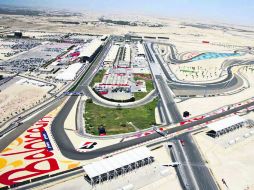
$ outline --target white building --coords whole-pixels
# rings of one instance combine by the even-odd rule
[[[119,45],[113,45],[107,55],[104,61],[104,64],[107,65],[112,65],[116,58],[119,50]]]
[[[129,45],[127,43],[125,46],[124,59],[125,62],[130,63],[131,61],[131,49]]]
[[[92,41],[81,49],[80,52],[79,59],[80,57],[83,62],[89,61],[90,63],[96,55],[96,54],[99,50],[102,45],[103,45],[103,41],[96,39]]]
[[[62,72],[55,77],[57,80],[70,81],[75,79],[78,72],[81,68],[84,65],[81,63],[77,63],[70,65],[68,68],[63,70],[63,72]]]
[[[137,53],[138,57],[145,57],[145,51],[143,45],[140,43],[138,43],[137,46]]]

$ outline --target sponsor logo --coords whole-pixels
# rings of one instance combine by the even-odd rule
[[[7,162],[1,167],[0,176],[0,184],[8,185],[12,185],[18,182],[35,177],[59,170],[59,166],[57,160],[53,157],[54,153],[49,150],[53,150],[48,137],[46,133],[42,133],[48,125],[50,117],[45,116],[45,117],[34,124],[31,128],[27,130],[22,142],[18,145],[19,147],[23,146],[21,151],[15,151],[15,149],[7,147],[5,150],[0,153],[0,158]],[[13,160],[14,156],[17,156],[16,160],[12,161],[9,165],[7,160]],[[13,167],[9,167],[11,163]],[[46,142],[46,147],[45,145],[43,142]]]
[[[97,142],[86,142],[79,148],[83,150],[84,149],[85,149],[89,150],[94,148],[95,146],[96,144],[97,146]]]
[[[53,148],[49,139],[46,131],[45,130],[41,132],[41,134],[45,142],[46,146],[48,150],[49,151],[53,151]]]

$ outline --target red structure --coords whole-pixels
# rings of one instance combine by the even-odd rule
[[[207,44],[211,43],[208,41],[202,41],[202,43]]]

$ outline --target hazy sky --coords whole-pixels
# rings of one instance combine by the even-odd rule
[[[0,0],[0,3],[4,4],[17,5],[28,6],[45,7],[49,7],[62,9],[79,10],[89,10],[105,12],[118,12],[131,13],[154,14],[154,15],[184,18],[205,19],[224,22],[247,25],[254,25],[254,0]]]

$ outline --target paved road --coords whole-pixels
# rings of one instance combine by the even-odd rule
[[[172,44],[168,43],[164,43],[160,42],[161,43],[156,43],[158,44],[165,45],[170,47],[171,55],[170,57],[170,55],[167,57],[172,64],[180,64],[185,63],[192,62],[192,59],[201,55],[205,53],[197,54],[199,55],[192,57],[194,58],[183,60],[179,60],[176,58],[176,54],[174,48],[176,47]]]
[[[216,190],[218,189],[211,174],[209,170],[206,166],[198,149],[193,141],[193,139],[190,134],[191,133],[186,133],[181,135],[180,135],[175,139],[172,140],[175,152],[178,154],[178,159],[180,160],[175,160],[181,164],[177,169],[182,171],[184,174],[184,176],[178,176],[182,178],[183,179],[181,180],[186,182],[186,184],[182,184],[186,190],[187,189],[192,190],[192,189],[199,190]],[[184,140],[184,146],[181,145],[180,140]],[[181,172],[178,173],[181,174]]]
[[[65,98],[59,98],[55,100],[54,103],[47,107],[42,111],[37,111],[37,113],[31,118],[25,122],[21,125],[20,125],[15,129],[10,132],[6,135],[1,138],[0,141],[0,152],[3,150],[12,142],[18,137],[35,123],[46,115],[50,112],[52,111],[62,104],[64,102]]]
[[[67,97],[61,96],[50,102],[48,107],[44,106],[43,108],[41,107],[35,110],[31,115],[36,114],[31,118],[26,121],[21,125],[20,125],[14,130],[10,132],[5,136],[0,139],[0,151],[1,151],[5,148],[12,142],[21,134],[25,131],[40,119],[50,112],[57,108],[67,98],[69,98],[68,101],[69,108],[67,108],[69,113],[75,102],[78,97],[79,96],[73,96]],[[85,71],[85,73],[84,71],[86,77],[84,77],[80,85],[76,88],[76,92],[80,92],[83,91],[82,83],[83,84],[89,79],[90,81],[90,76],[97,70],[95,70],[98,65],[91,65],[90,67],[90,71],[88,66]],[[104,53],[109,49],[104,48],[102,53]],[[105,54],[99,54],[102,56]],[[109,42],[107,45],[109,46]],[[65,119],[66,118],[62,119],[65,120]]]
[[[69,138],[66,134],[64,128],[64,122],[71,108],[70,106],[76,101],[74,99],[70,99],[67,103],[63,108],[60,113],[55,119],[52,124],[51,131],[52,129],[52,134],[62,154],[66,157],[70,159],[79,160],[87,160],[91,159],[118,151],[122,149],[131,147],[141,143],[161,137],[161,135],[157,133],[140,138],[135,139],[108,146],[103,148],[97,149],[93,151],[85,153],[83,152],[78,152],[74,147],[71,142]],[[234,113],[238,111],[254,105],[254,102],[247,104],[224,112],[216,115],[208,117],[202,120],[197,121],[181,126],[174,128],[172,128],[165,131],[169,134],[170,134],[184,130],[194,126],[199,125],[218,118]]]
[[[132,102],[122,103],[113,102],[106,100],[103,99],[96,94],[90,91],[94,90],[87,84],[86,84],[84,85],[82,90],[85,94],[87,96],[93,100],[93,102],[101,106],[111,108],[115,108],[119,107],[119,105],[123,108],[134,108],[145,105],[154,100],[157,96],[156,90],[148,94],[147,96],[140,100]]]
[[[52,124],[51,131],[54,138],[62,154],[66,157],[70,159],[77,160],[87,160],[99,157],[122,149],[131,147],[141,143],[162,137],[157,133],[144,137],[122,142],[114,145],[112,145],[89,152],[79,152],[75,149],[66,133],[64,129],[64,122],[78,97],[74,96],[70,96],[63,108],[54,120]],[[196,180],[197,177],[197,183],[200,189],[208,189],[213,186],[212,182],[205,183],[209,176],[207,172],[204,168],[203,164],[200,159],[191,142],[187,138],[183,136],[186,142],[186,146],[192,147],[188,150],[186,150],[186,154],[189,155],[189,162],[193,164],[191,166]],[[61,98],[42,112],[38,114],[25,123],[2,139],[0,143],[0,152],[11,143],[17,136],[28,128],[34,123],[59,105],[66,98]],[[224,112],[198,121],[174,128],[168,129],[166,132],[170,134],[181,131],[200,124],[219,118],[246,108],[254,105],[254,102]],[[78,87],[77,87],[76,91],[80,91],[84,90],[84,85],[88,84],[95,72],[101,60],[101,56],[103,56],[104,52],[102,52],[88,71]],[[182,154],[181,157],[187,157]],[[203,185],[205,184],[210,184],[207,186]],[[160,80],[160,76],[158,79]]]
[[[92,80],[97,73],[103,63],[102,63],[108,52],[111,46],[111,43],[112,39],[109,39],[107,43],[100,53],[98,57],[93,62],[91,67],[88,72],[79,85],[76,89],[75,91],[78,92],[82,92],[87,96],[93,100],[93,102],[101,106],[112,108],[118,108],[120,104],[122,108],[134,108],[136,107],[145,105],[150,102],[153,101],[156,96],[157,95],[155,91],[153,93],[149,93],[146,97],[138,101],[125,103],[119,103],[113,102],[103,99],[96,94],[92,92],[92,88],[89,86]]]
[[[23,116],[35,109],[34,107],[28,109],[24,112],[22,112],[18,114],[14,117],[13,117],[1,124],[0,125],[1,133],[0,131],[0,136],[5,133],[9,131],[10,130],[9,125],[12,123],[16,123],[17,125],[20,121],[21,123],[21,119],[19,119],[19,117]],[[41,80],[32,78],[25,76],[21,76],[23,75],[16,74],[15,77],[17,78],[9,77],[14,81],[8,81],[11,83],[17,82],[20,79],[23,78],[31,79],[36,81],[45,83],[49,85],[49,86],[53,86],[47,93],[53,96],[54,94],[55,93],[51,93],[58,87],[54,84],[50,83],[46,81]],[[41,104],[36,106],[36,107],[40,108],[42,103],[39,103]],[[47,102],[47,101],[52,98],[48,98],[50,99],[47,99],[43,102]],[[1,90],[1,86],[2,88],[1,83],[0,85],[0,92]],[[4,88],[6,87],[4,86],[2,87]],[[5,84],[8,85],[10,84]],[[18,77],[18,80],[17,79]]]
[[[36,114],[30,119],[29,119],[21,125],[20,125],[14,130],[8,133],[7,135],[0,138],[0,150],[3,150],[5,148],[21,134],[25,131],[45,115],[53,110],[57,107],[67,98],[68,98],[67,107],[65,107],[64,112],[69,113],[69,112],[73,106],[78,97],[79,96],[71,96],[69,97],[59,97],[52,101],[53,102],[50,106],[41,108],[41,107],[35,110],[31,115]],[[91,81],[99,68],[99,64],[101,64],[102,57],[106,55],[104,54],[110,49],[108,49],[110,45],[111,41],[109,39],[109,43],[105,46],[107,48],[103,48],[102,51],[96,59],[95,64],[91,65],[89,70],[86,70],[86,72],[85,76],[78,86],[75,91],[78,92],[84,92],[87,96],[91,97],[94,101],[105,106],[111,107],[110,106],[112,105],[104,102],[99,99],[91,94],[90,90],[88,90],[88,86]],[[142,100],[137,103],[133,102],[135,103],[129,105],[123,106],[121,107],[135,107],[146,104],[147,103],[153,100],[155,96],[155,93],[152,93],[151,96],[147,97],[146,99]],[[64,117],[60,116],[59,118],[64,121],[66,117]],[[40,110],[44,110],[41,113]]]
[[[160,74],[155,76],[155,77],[157,81],[158,87],[157,87],[161,98],[163,103],[164,111],[164,116],[166,120],[166,124],[172,124],[181,122],[183,119],[179,111],[175,102],[172,94],[167,84]],[[166,108],[167,109],[169,113],[167,114]]]
[[[78,152],[74,147],[71,142],[69,138],[66,134],[63,127],[64,126],[64,122],[66,118],[76,99],[74,96],[73,98],[69,99],[69,100],[63,108],[60,113],[55,119],[52,124],[52,132],[53,136],[56,141],[61,152],[65,157],[76,160],[86,160],[91,159],[107,154],[126,148],[154,139],[161,137],[160,135],[156,133],[145,137],[134,139],[129,141],[125,141],[114,145],[109,146],[86,153]],[[254,105],[254,103],[250,103],[252,104],[242,106],[225,112],[199,121],[196,121],[190,124],[183,125],[183,126],[167,130],[169,134],[186,129],[190,127],[204,123],[235,112],[248,107]],[[90,76],[91,72],[93,72],[93,69],[92,69],[88,72],[87,76]],[[96,63],[95,62],[94,67],[96,67]]]
[[[61,152],[65,157],[76,160],[86,160],[91,159],[107,154],[126,148],[145,142],[151,140],[161,137],[157,132],[151,135],[140,138],[134,139],[129,141],[125,141],[114,145],[109,146],[99,149],[86,153],[78,152],[74,147],[71,142],[69,138],[66,134],[64,128],[64,123],[66,118],[74,104],[77,98],[78,97],[72,96],[67,102],[56,118],[54,120],[52,124],[51,131],[52,129],[52,134]],[[31,119],[2,139],[0,145],[0,151],[7,147],[16,137],[45,115],[51,110],[49,109],[53,109],[58,105],[53,105],[41,113],[37,114],[37,116]],[[175,128],[169,129],[167,131],[169,134],[184,130],[189,128],[227,115],[238,111],[254,105],[254,102],[247,104],[224,112],[198,121]],[[86,77],[90,75],[94,70],[91,69],[86,75]],[[60,101],[55,103],[59,105]],[[85,78],[82,80],[86,80]]]
[[[118,143],[119,144],[109,146],[86,153],[78,152],[73,146],[69,138],[66,134],[64,128],[64,123],[77,98],[77,97],[73,96],[69,98],[69,99],[63,108],[58,115],[54,120],[52,124],[51,131],[52,129],[52,134],[61,152],[65,157],[76,160],[86,160],[98,157],[107,154],[126,148],[151,140],[161,137],[160,135],[156,133],[148,136]],[[183,125],[183,126],[166,130],[169,134],[186,129],[190,127],[204,123],[235,112],[248,107],[254,105],[254,102],[249,104],[238,107],[219,114],[218,115],[209,117],[199,121],[196,121],[190,124]],[[81,83],[81,85],[88,80],[90,75],[91,76],[96,68],[97,66],[95,62],[92,67],[86,74]],[[2,139],[1,142],[0,151],[10,144],[14,139],[10,140],[8,134],[8,138],[3,137],[6,141],[4,145]],[[42,118],[46,114],[46,110],[45,112],[41,113],[38,117]],[[37,119],[36,117],[29,121],[32,125]],[[84,88],[78,85],[77,90],[78,92]],[[17,137],[18,133],[15,132],[16,135],[9,134]],[[99,61],[100,57],[96,60]]]
[[[149,61],[149,65],[153,78],[156,88],[160,97],[162,110],[159,113],[161,114],[160,117],[163,118],[163,122],[167,125],[181,122],[183,119],[178,109],[174,100],[174,95],[173,93],[166,82],[167,78],[157,59],[154,58],[154,54],[152,54],[150,48],[152,47],[145,44],[144,45],[145,50]]]

